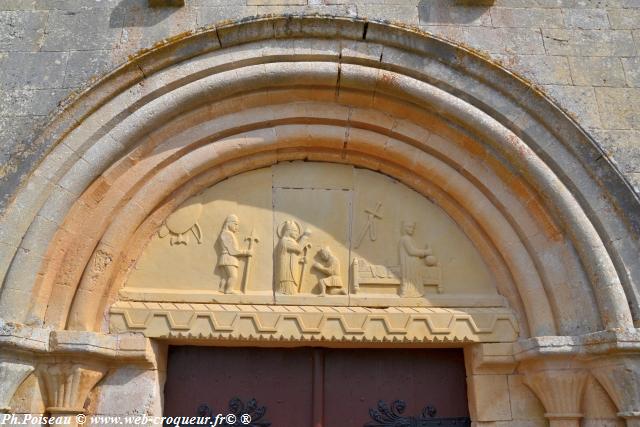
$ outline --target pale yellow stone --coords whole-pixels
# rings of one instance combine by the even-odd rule
[[[391,178],[365,169],[355,169],[355,180],[353,219],[352,261],[355,256],[373,266],[395,267],[400,265],[399,254],[402,222],[415,222],[415,232],[412,237],[417,248],[424,248],[428,245],[437,259],[436,274],[440,274],[441,292],[448,294],[492,294],[497,296],[493,280],[485,264],[469,240],[452,220],[437,206],[406,186]],[[390,289],[385,285],[367,287],[361,284],[361,293],[372,293],[389,294]],[[437,297],[431,294],[438,293],[437,286],[425,286],[426,298]],[[369,221],[375,228],[375,241],[370,233]],[[375,212],[379,205],[377,212],[381,218],[376,217],[371,220],[369,212]],[[391,292],[396,294],[399,285],[395,285]]]
[[[471,308],[458,310],[441,308],[411,307],[374,308],[360,307],[281,305],[232,305],[181,303],[152,303],[119,301],[110,308],[110,328],[112,332],[139,332],[150,338],[185,338],[203,343],[243,341],[260,342],[331,342],[336,344],[357,342],[368,343],[436,343],[513,342],[519,333],[513,312],[506,308]]]
[[[467,379],[469,407],[472,419],[480,421],[494,421],[511,420],[512,416],[509,398],[509,388],[507,379],[507,375],[469,375]]]
[[[39,382],[39,379],[37,375],[29,375],[16,391],[12,398],[10,408],[16,413],[26,413],[41,414],[45,412],[44,391]]]
[[[154,235],[129,278],[123,293],[127,298],[187,301],[220,301],[216,297],[239,302],[236,296],[220,294],[218,289],[225,272],[218,266],[220,249],[218,238],[227,215],[235,214],[239,219],[238,246],[245,248],[249,245],[244,239],[252,234],[260,240],[252,245],[254,254],[250,259],[250,287],[246,290],[247,294],[254,293],[260,302],[270,302],[272,293],[272,264],[264,261],[270,259],[272,254],[272,203],[271,172],[268,168],[245,173],[223,182],[186,201],[182,207],[188,207],[195,203],[201,203],[203,207],[201,215],[196,219],[203,234],[201,245],[193,237],[185,244],[171,244],[169,236],[164,238]],[[240,292],[248,258],[239,258],[237,290]]]
[[[517,420],[544,420],[544,408],[538,399],[528,387],[523,382],[523,375],[508,375],[508,381],[511,407],[513,418]]]
[[[274,188],[274,227],[281,227],[284,221],[291,220],[298,222],[303,230],[308,229],[311,234],[308,240],[311,246],[307,248],[305,264],[299,263],[302,257],[294,257],[293,262],[299,262],[297,271],[303,279],[298,293],[305,294],[320,294],[319,281],[326,276],[311,266],[316,262],[321,262],[318,253],[322,248],[329,247],[340,263],[340,279],[346,292],[348,281],[350,195],[348,191],[325,189],[308,189]],[[274,243],[274,251],[279,243],[275,238]],[[278,262],[277,255],[274,255],[274,262]],[[280,295],[276,294],[276,302]]]
[[[277,164],[272,167],[273,179],[273,186],[277,188],[330,189],[337,190],[349,190],[353,189],[353,167],[348,165],[342,165],[329,163],[309,162],[296,161],[292,162],[282,162]]]
[[[139,301],[245,304],[269,304],[274,302],[289,305],[471,307],[506,307],[505,299],[497,293],[493,277],[471,242],[449,216],[432,202],[399,182],[379,173],[335,163],[292,161],[233,176],[188,199],[166,218],[143,252],[120,293],[121,299]],[[296,238],[284,237],[286,227],[295,229]],[[291,247],[282,252],[286,241]],[[249,252],[249,236],[253,236]]]

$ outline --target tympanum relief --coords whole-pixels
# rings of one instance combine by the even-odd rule
[[[129,275],[121,293],[123,299],[147,301],[198,302],[304,305],[429,306],[501,306],[504,300],[496,292],[491,275],[470,241],[443,211],[427,199],[400,183],[378,173],[343,165],[307,162],[290,162],[232,177],[191,198],[167,218],[158,234],[153,237]],[[188,233],[194,234],[199,245],[188,244]],[[169,241],[161,236],[168,236],[165,227],[172,233]]]
[[[372,265],[365,259],[354,258],[352,262],[353,289],[354,293],[360,292],[360,286],[382,286],[389,285],[398,288],[398,296],[403,297],[422,297],[427,291],[426,287],[433,286],[437,293],[442,293],[440,269],[437,260],[428,244],[423,248],[416,247],[412,237],[415,231],[416,223],[405,221],[401,225],[401,236],[398,243],[399,265],[395,266]]]
[[[240,263],[239,258],[246,258],[242,290],[245,290],[249,279],[250,267],[250,259],[252,255],[252,247],[254,243],[258,243],[259,239],[252,234],[246,238],[248,245],[246,249],[240,248],[236,236],[239,230],[239,218],[235,215],[231,214],[225,220],[217,242],[220,246],[219,250],[218,267],[222,270],[221,275],[222,275],[219,286],[220,291],[226,293],[237,293],[236,285]]]
[[[187,245],[190,239],[190,235],[196,238],[198,244],[202,243],[203,234],[198,222],[203,208],[201,203],[196,200],[192,200],[191,203],[174,212],[168,216],[158,231],[158,237],[163,238],[169,236],[170,245],[182,244]]]
[[[305,269],[307,262],[307,252],[312,246],[309,240],[311,234],[309,228],[301,233],[301,227],[296,221],[288,220],[278,226],[278,242],[276,246],[274,254],[275,264],[275,292],[287,295],[298,294],[304,277]]]

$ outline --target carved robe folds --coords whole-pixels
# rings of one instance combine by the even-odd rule
[[[285,236],[279,240],[275,250],[275,272],[276,292],[290,295],[298,293],[300,272],[299,271],[299,256],[302,252],[302,247],[293,237]]]

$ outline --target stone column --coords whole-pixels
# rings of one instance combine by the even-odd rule
[[[107,371],[106,367],[84,363],[62,362],[52,362],[40,366],[38,372],[45,385],[46,393],[47,411],[51,416],[60,417],[71,417],[71,427],[76,427],[76,416],[84,413],[84,404],[90,392]]]
[[[618,416],[625,419],[627,427],[640,427],[640,355],[623,355],[598,358],[591,361],[591,371],[596,378],[607,392],[615,404],[618,409]]]
[[[531,388],[542,403],[546,411],[545,416],[550,422],[550,427],[579,427],[583,414],[581,410],[581,401],[588,376],[588,372],[583,369],[548,369],[543,366],[536,369],[524,369],[524,383]]]
[[[11,411],[10,403],[13,396],[18,388],[27,377],[34,369],[34,368],[31,364],[18,361],[14,361],[9,359],[0,360],[0,413],[7,413]]]

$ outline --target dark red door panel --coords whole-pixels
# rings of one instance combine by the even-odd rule
[[[237,397],[246,402],[254,397],[259,405],[268,408],[265,417],[273,427],[284,426],[310,426],[312,413],[312,351],[308,349],[274,349],[195,347],[171,347],[169,352],[167,381],[165,387],[165,416],[195,416],[199,405],[206,402],[214,413],[227,413],[230,399]]]
[[[418,416],[428,404],[437,409],[437,417],[468,417],[466,393],[466,380],[463,355],[461,350],[454,349],[432,350],[415,350],[359,349],[357,350],[326,350],[324,361],[324,421],[326,426],[339,427],[361,427],[370,420],[369,409],[377,407],[377,401],[382,400],[389,404],[396,400],[402,400],[406,403],[405,416]]]
[[[398,399],[406,403],[406,407],[401,407],[403,416],[420,418],[424,408],[429,405],[437,409],[437,417],[468,417],[464,363],[462,349],[333,349],[311,348],[288,349],[192,347],[170,347],[167,380],[165,388],[165,416],[196,416],[200,404],[207,404],[214,414],[228,412],[229,400],[238,397],[245,403],[254,398],[259,406],[266,408],[265,420],[270,422],[272,427],[361,427],[372,421],[368,410],[377,408],[380,400],[390,405]]]

